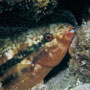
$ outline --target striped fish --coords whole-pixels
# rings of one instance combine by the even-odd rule
[[[67,51],[74,36],[74,31],[72,26],[68,24],[52,24],[47,26],[41,27],[33,28],[19,35],[19,36],[12,39],[9,39],[5,40],[4,44],[0,49],[0,81],[4,90],[27,90],[37,84],[43,81],[44,78],[52,69],[54,67],[61,62],[63,58],[67,52]]]

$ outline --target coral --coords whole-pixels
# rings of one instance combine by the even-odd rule
[[[73,71],[73,73],[76,77],[77,78],[83,83],[89,83],[90,81],[89,77],[90,75],[90,21],[86,22],[86,24],[84,24],[79,28],[77,29],[76,34],[77,32],[78,41],[76,47],[74,49],[74,53],[72,57],[72,60],[71,58],[69,65],[70,63],[69,67],[70,66],[71,71]]]

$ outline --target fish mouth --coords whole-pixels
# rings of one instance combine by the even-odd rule
[[[76,31],[73,29],[68,32],[74,33]]]
[[[71,29],[67,31],[66,34],[65,38],[66,40],[70,40],[71,41],[75,34],[75,30],[73,29]]]
[[[69,27],[68,32],[75,32],[75,28],[73,27]]]
[[[67,34],[73,33],[71,34],[75,33],[75,29],[70,29],[67,31]]]

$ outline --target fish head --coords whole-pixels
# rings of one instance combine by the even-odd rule
[[[58,28],[58,29],[54,31],[54,34],[53,32],[51,37],[51,34],[47,36],[50,36],[49,41],[48,39],[48,43],[47,41],[44,46],[41,48],[40,53],[38,56],[39,56],[38,59],[37,63],[38,63],[44,66],[49,67],[53,67],[60,63],[66,54],[68,50],[70,44],[74,36],[74,33],[75,35],[73,28],[72,30],[72,26],[69,26],[65,27],[61,29]],[[47,39],[46,37],[45,39]]]
[[[56,40],[57,38],[58,44],[68,45],[66,46],[70,45],[71,42],[74,36],[75,32],[75,29],[74,31],[72,26],[68,26],[67,28],[66,26],[64,30],[64,28],[61,30],[58,29],[54,34],[55,35],[53,35]]]

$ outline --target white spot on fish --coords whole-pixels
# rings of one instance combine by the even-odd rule
[[[5,53],[5,56],[9,57],[7,58],[10,59],[13,57],[13,51],[10,49],[9,51]]]

